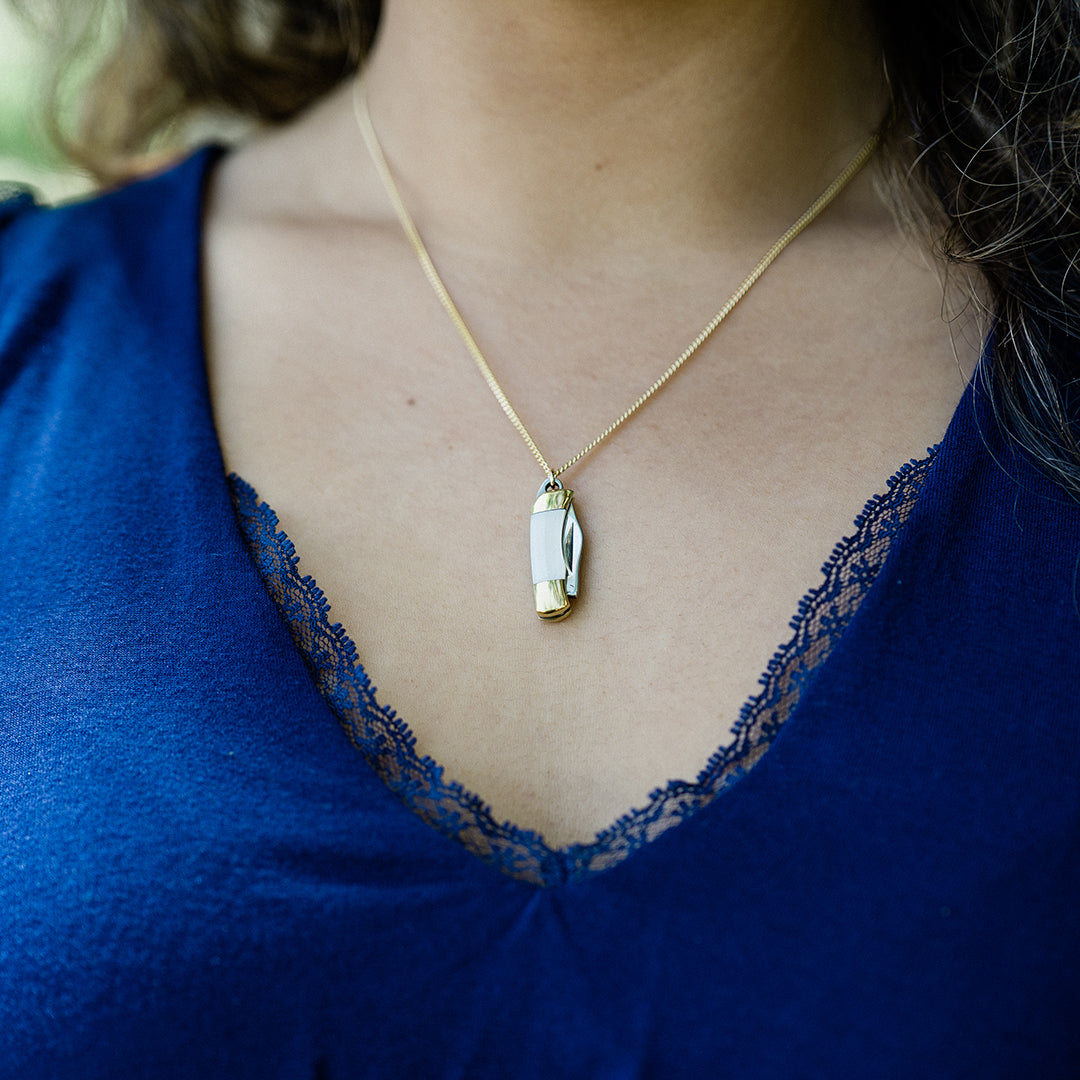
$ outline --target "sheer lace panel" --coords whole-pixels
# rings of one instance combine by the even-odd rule
[[[275,513],[240,476],[228,477],[237,517],[254,560],[320,692],[362,756],[400,800],[427,823],[510,877],[545,887],[575,881],[609,869],[710,803],[758,762],[802,698],[817,670],[830,654],[883,565],[892,542],[905,523],[924,486],[937,448],[922,460],[908,464],[889,480],[887,492],[871,500],[855,523],[855,533],[838,544],[823,569],[824,581],[804,597],[791,623],[793,636],[772,658],[760,680],[761,690],[743,706],[728,743],[716,751],[695,781],[674,780],[654,792],[645,806],[631,811],[590,841],[558,849],[549,847],[537,833],[496,821],[481,798],[445,778],[441,765],[417,753],[413,733],[393,711],[380,703],[343,626],[329,622],[329,603],[311,576],[301,576],[294,545],[279,528]]]

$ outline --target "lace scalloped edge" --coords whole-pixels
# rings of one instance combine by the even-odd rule
[[[511,878],[545,886],[570,883],[607,870],[704,807],[744,776],[762,757],[793,712],[869,590],[923,488],[938,448],[932,447],[925,458],[910,461],[889,478],[885,492],[872,496],[854,522],[854,533],[838,541],[822,568],[823,581],[805,594],[789,624],[794,635],[776,650],[758,681],[762,689],[743,704],[728,743],[714,752],[694,782],[675,779],[655,789],[643,806],[628,811],[590,841],[552,849],[539,833],[496,820],[485,801],[456,781],[444,781],[442,765],[416,752],[416,737],[394,710],[379,703],[370,677],[361,664],[355,645],[341,623],[330,623],[330,603],[312,576],[299,574],[299,556],[287,534],[279,530],[277,515],[240,476],[230,474],[229,481],[237,518],[254,561],[319,690],[356,748],[402,802],[429,824]]]

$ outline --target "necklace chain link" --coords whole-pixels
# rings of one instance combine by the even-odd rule
[[[879,137],[876,133],[867,140],[843,170],[798,219],[776,240],[727,301],[667,369],[621,414],[558,469],[551,467],[507,398],[440,276],[403,200],[371,121],[362,78],[356,78],[353,96],[354,114],[369,153],[403,229],[431,286],[463,341],[496,400],[551,481],[575,464],[629,419],[697,352],[784,249],[826,209],[869,160],[878,147]]]

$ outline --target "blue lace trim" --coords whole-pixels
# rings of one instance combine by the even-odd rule
[[[404,804],[430,825],[509,877],[547,887],[577,881],[611,868],[703,808],[744,775],[766,752],[855,614],[922,491],[937,451],[935,446],[926,458],[909,463],[888,481],[888,491],[871,499],[855,522],[855,533],[837,544],[823,568],[824,583],[807,593],[790,623],[794,636],[774,654],[759,681],[763,689],[743,705],[729,744],[717,750],[694,782],[675,780],[652,793],[647,804],[624,815],[590,842],[550,848],[538,833],[497,821],[481,798],[444,777],[443,768],[431,758],[417,754],[414,734],[392,709],[380,704],[344,627],[329,620],[330,604],[311,576],[301,576],[295,546],[279,528],[275,513],[239,475],[228,479],[237,517],[254,561],[321,693],[361,755]]]

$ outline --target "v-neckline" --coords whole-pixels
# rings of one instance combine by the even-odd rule
[[[673,779],[655,789],[646,804],[628,810],[590,841],[552,848],[537,832],[495,818],[483,797],[446,776],[442,765],[417,750],[416,739],[406,721],[379,699],[346,628],[330,621],[331,603],[311,576],[302,574],[300,557],[288,536],[279,530],[277,515],[241,477],[230,473],[228,481],[237,519],[255,564],[319,692],[359,753],[411,813],[508,877],[543,887],[582,881],[614,867],[665,832],[703,810],[757,764],[798,711],[812,682],[851,623],[893,549],[931,474],[942,443],[921,459],[906,464],[889,480],[885,493],[873,497],[855,521],[855,533],[840,540],[822,571],[822,583],[806,592],[791,623],[794,635],[774,653],[759,681],[762,689],[744,703],[729,742],[718,746],[694,781]]]
[[[312,577],[301,575],[299,557],[290,538],[278,529],[277,515],[240,476],[221,474],[254,562],[324,700],[362,757],[409,811],[506,876],[544,888],[583,881],[616,866],[673,827],[694,816],[740,780],[760,760],[794,718],[811,685],[877,580],[887,557],[893,551],[955,425],[959,404],[944,437],[925,457],[902,466],[855,520],[855,533],[839,540],[822,570],[822,583],[807,590],[791,621],[792,637],[775,651],[758,681],[762,689],[747,698],[729,738],[713,752],[694,781],[671,779],[654,790],[645,805],[629,809],[589,841],[553,848],[536,832],[509,822],[499,823],[481,795],[448,778],[439,762],[416,751],[416,739],[407,723],[376,697],[374,686],[345,627],[329,622],[330,603]],[[208,423],[217,438],[209,387],[206,347],[203,332],[206,301],[203,264],[205,190],[214,166],[225,150],[209,145],[186,162],[196,174],[193,266],[183,285],[194,290],[191,300]]]

